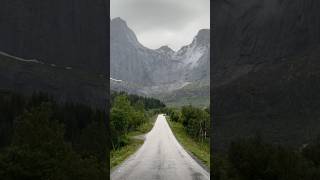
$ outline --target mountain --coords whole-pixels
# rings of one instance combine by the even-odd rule
[[[113,78],[122,80],[128,82],[140,84],[143,86],[150,86],[159,83],[178,80],[179,73],[173,70],[180,64],[176,61],[171,61],[170,56],[167,56],[167,54],[161,51],[152,50],[145,47],[139,43],[136,36],[132,30],[127,26],[126,22],[119,18],[116,18],[112,20],[110,25],[111,27],[110,35],[111,39],[110,46],[111,44],[110,55],[111,53],[110,62],[110,76]]]
[[[0,51],[0,74],[1,90],[17,92],[26,95],[30,95],[36,92],[42,92],[54,97],[57,102],[71,102],[84,104],[101,109],[105,108],[107,100],[107,82],[106,77],[98,73],[93,73],[70,67],[65,67],[52,64],[48,64],[44,62],[32,59],[25,59],[4,53]]]
[[[203,29],[198,32],[198,33],[191,44],[187,46],[181,48],[177,53],[176,58],[178,55],[178,58],[183,60],[187,70],[186,73],[186,80],[191,82],[198,81],[202,81],[209,85],[210,75],[210,31],[207,29]]]
[[[158,52],[162,54],[165,54],[169,56],[170,58],[175,52],[168,46],[162,46],[156,50]]]
[[[319,113],[319,92],[320,88],[319,81],[320,66],[319,62],[320,42],[320,14],[318,10],[320,6],[320,2],[316,1],[290,0],[264,0],[258,1],[252,0],[240,1],[232,0],[228,1],[216,0],[213,5],[213,17],[212,21],[215,28],[213,35],[213,50],[211,76],[211,89],[213,93],[213,110],[215,114],[212,135],[215,139],[212,149],[224,151],[231,141],[238,138],[252,136],[259,134],[266,140],[273,143],[286,145],[292,147],[299,147],[308,143],[317,136],[320,129]]]
[[[194,39],[191,44],[183,47],[176,52],[166,45],[154,50],[143,46],[138,40],[134,32],[128,27],[126,22],[120,18],[115,18],[111,20],[110,29],[110,38],[111,36],[110,49],[110,65],[111,89],[128,91],[130,93],[137,93],[142,95],[160,97],[163,99],[168,99],[165,97],[173,95],[172,93],[180,90],[187,85],[201,82],[201,86],[208,88],[210,76],[209,71],[209,66],[210,60],[209,56],[210,42],[210,31],[207,29],[200,30]],[[205,95],[208,97],[209,93]]]
[[[86,0],[69,1],[61,0],[49,1],[51,0],[39,0],[17,1],[5,0],[1,2],[0,11],[0,79],[0,88],[5,90],[16,91],[29,95],[36,91],[40,91],[52,95],[60,101],[65,101],[80,102],[104,109],[106,104],[107,96],[108,81],[105,77],[107,73],[108,60],[107,51],[109,44],[106,40],[109,32],[107,14],[108,10],[106,1],[102,0],[98,0],[90,2]]]
[[[109,47],[107,42],[108,28],[107,2],[103,0],[95,0],[93,3],[86,0],[57,0],[53,1],[49,0],[38,0],[16,1],[5,0],[1,2],[0,11],[0,51],[5,52],[20,57],[28,59],[35,59],[62,66],[68,66],[76,68],[80,68],[89,71],[98,72],[106,75],[108,59],[106,51]]]

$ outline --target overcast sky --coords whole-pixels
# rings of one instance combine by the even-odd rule
[[[110,13],[111,18],[120,17],[126,21],[128,25],[136,34],[139,40],[143,45],[152,49],[156,49],[163,45],[167,45],[174,50],[177,50],[183,46],[191,43],[193,38],[197,33],[201,29],[210,27],[210,0],[111,0],[110,4],[111,15]]]

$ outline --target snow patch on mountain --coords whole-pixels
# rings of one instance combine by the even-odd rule
[[[123,80],[121,80],[115,79],[110,77],[110,80],[117,82],[123,82]]]
[[[203,56],[206,50],[207,49],[203,47],[191,46],[186,46],[185,48],[181,49],[181,51],[174,54],[173,59],[178,60],[179,60],[184,64],[182,65],[189,67],[187,68],[192,68],[196,67],[199,63],[198,62],[202,56]]]

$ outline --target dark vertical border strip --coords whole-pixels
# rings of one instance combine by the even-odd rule
[[[213,19],[214,19],[213,15],[214,5],[215,0],[211,0],[210,3],[210,122],[211,120],[210,126],[211,124],[210,131],[211,129],[210,136],[210,179],[213,179],[213,172],[214,174],[213,166],[213,162],[214,144],[214,136],[213,130],[214,124],[214,114],[213,95],[214,91],[213,93],[212,83],[213,85],[212,77],[213,73],[212,73],[211,69],[213,69],[213,63],[212,63],[214,59],[213,58],[214,46],[213,48],[214,42],[213,44],[214,38],[214,34],[215,36],[214,29],[214,24]]]
[[[106,73],[107,83],[106,96],[105,117],[105,121],[108,132],[108,145],[109,145],[110,139],[109,113],[110,111],[110,1],[108,0],[103,0],[105,5],[106,12],[105,13],[105,17],[107,26],[106,33],[106,50],[105,48],[106,54],[106,62],[107,60],[106,67]],[[108,146],[107,155],[107,164],[108,172],[110,169],[110,150]],[[110,179],[110,171],[107,178],[108,179]]]

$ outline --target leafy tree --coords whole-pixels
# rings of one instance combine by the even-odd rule
[[[181,118],[181,113],[178,111],[172,111],[170,117],[171,120],[175,122],[179,122]]]
[[[208,138],[209,138],[210,126],[210,117],[209,113],[205,110],[198,108],[188,105],[190,106],[186,106],[182,107],[181,113],[181,117],[183,125],[186,129],[187,133],[193,137],[202,141],[203,141]]]
[[[132,117],[133,113],[133,109],[131,106],[129,101],[125,95],[121,95],[117,97],[116,97],[112,108],[110,114],[111,143],[113,148],[118,148],[118,146],[122,146],[126,144],[121,144],[122,140],[126,134],[129,128],[133,127],[132,126],[133,119]]]

